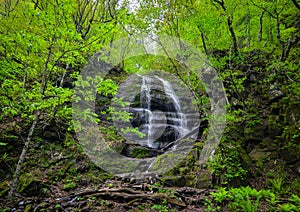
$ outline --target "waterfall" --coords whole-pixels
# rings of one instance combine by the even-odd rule
[[[169,96],[174,103],[175,104],[176,112],[177,113],[172,113],[170,114],[173,122],[178,121],[181,129],[180,130],[180,137],[182,137],[184,133],[187,133],[187,120],[185,114],[183,113],[182,112],[181,106],[180,106],[178,97],[174,91],[173,87],[172,86],[168,81],[156,76],[156,78],[160,80],[163,84],[165,93]]]
[[[141,80],[139,103],[137,107],[132,107],[136,117],[139,117],[138,123],[133,124],[138,127],[139,131],[144,133],[145,137],[139,141],[140,145],[149,147],[150,148],[158,149],[162,148],[184,136],[188,132],[190,131],[187,126],[187,119],[180,104],[180,100],[173,88],[170,82],[158,76],[144,76],[137,74],[137,75]]]
[[[163,83],[165,93],[169,96],[170,96],[173,101],[174,101],[176,109],[179,112],[181,112],[181,106],[179,105],[179,101],[178,97],[175,93],[170,83],[167,81],[157,76],[154,76],[158,79]]]
[[[150,92],[151,88],[150,89],[151,82],[151,78],[149,77],[139,75],[141,78],[142,76],[142,83],[140,95],[140,104],[142,109],[143,107],[143,116],[145,119],[145,124],[146,132],[143,132],[146,134],[147,146],[149,147],[153,147],[152,144],[152,126],[153,126],[152,122],[153,118],[153,114],[151,110],[151,96]]]

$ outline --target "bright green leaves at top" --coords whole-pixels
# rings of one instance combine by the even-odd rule
[[[104,6],[101,2],[79,0],[75,1],[70,0],[62,1],[47,0],[35,1],[23,0],[25,1],[17,1],[8,13],[3,6],[0,10],[1,17],[0,22],[0,82],[1,86],[0,97],[1,114],[0,119],[20,117],[25,119],[33,118],[34,111],[40,110],[44,117],[56,116],[63,120],[64,124],[69,119],[72,111],[70,105],[74,93],[68,88],[61,87],[66,79],[66,75],[76,71],[86,63],[86,59],[98,51],[102,46],[111,41],[110,31],[115,25],[114,21],[102,22],[108,19]],[[108,87],[111,83],[107,83],[105,89],[106,93],[114,87]],[[83,20],[76,19],[81,13]],[[82,6],[87,3],[84,12]]]

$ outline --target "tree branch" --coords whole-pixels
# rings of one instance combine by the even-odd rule
[[[300,4],[296,1],[298,0],[292,0],[293,3],[298,10],[300,10]]]

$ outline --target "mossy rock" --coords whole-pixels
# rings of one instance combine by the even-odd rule
[[[270,115],[268,118],[268,133],[271,138],[275,139],[277,137],[275,136],[279,136],[281,135],[283,131],[283,127],[281,123],[280,118],[278,115]]]
[[[50,191],[50,189],[48,185],[47,185],[42,181],[34,177],[29,174],[23,174],[20,178],[19,184],[16,190],[26,196],[45,196],[49,195]]]
[[[285,162],[289,165],[296,164],[298,162],[299,166],[300,165],[299,163],[300,157],[300,153],[296,147],[295,149],[295,145],[294,147],[288,148],[283,149],[280,153],[281,156]]]
[[[175,160],[176,161],[181,161],[179,160],[183,158],[181,158],[177,155],[179,154],[167,153],[169,154],[164,154],[157,156],[156,160],[152,167],[151,166],[151,170],[162,170],[164,172],[172,168],[174,167],[165,167],[165,168],[163,167],[167,165],[165,164],[173,164]]]
[[[137,149],[133,149],[132,152],[132,156],[135,158],[142,158],[149,157],[149,154],[147,150],[143,148],[135,148]]]
[[[121,153],[123,155],[128,156],[126,157],[137,158],[145,158],[154,157],[163,153],[163,151],[149,148],[141,146],[137,144],[125,144],[123,149]]]
[[[266,137],[266,139],[265,137],[259,145],[262,147],[260,148],[262,148],[266,151],[276,151],[278,147],[275,141],[272,139],[268,137]]]
[[[213,187],[212,180],[213,179],[212,176],[213,176],[211,172],[208,170],[203,170],[198,173],[197,172],[197,177],[195,174],[187,175],[185,176],[186,186],[194,187],[202,189],[212,188]]]
[[[239,152],[239,158],[241,159],[241,163],[244,169],[249,170],[252,168],[252,161],[248,154],[246,152],[242,147],[237,147],[237,148]]]
[[[265,127],[263,122],[261,121],[263,120],[256,120],[258,121],[253,121],[248,123],[244,129],[245,140],[262,140],[265,136]]]
[[[183,176],[163,176],[161,180],[166,184],[164,185],[177,187],[181,187],[185,186],[186,182]]]
[[[190,170],[188,167],[180,167],[178,170],[181,175],[183,175],[187,174]]]
[[[252,161],[256,163],[258,162],[262,162],[269,158],[271,154],[270,152],[267,152],[262,149],[258,148],[254,148],[249,154],[249,156],[252,160]]]

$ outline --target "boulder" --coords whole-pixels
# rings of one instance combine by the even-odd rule
[[[186,186],[194,187],[196,188],[203,189],[212,188],[213,186],[213,173],[208,170],[201,170],[195,175],[196,174],[187,175],[185,176]]]
[[[161,180],[162,180],[162,183],[163,181],[165,185],[175,187],[181,187],[185,186],[186,182],[183,176],[163,176]]]
[[[256,163],[256,162],[263,161],[268,158],[270,158],[268,157],[272,154],[270,152],[266,152],[262,149],[258,148],[254,148],[249,154],[249,158],[250,157],[252,161]]]
[[[281,159],[282,158],[288,165],[292,165],[298,162],[299,162],[300,158],[300,155],[296,148],[286,148],[284,149],[280,152]]]
[[[127,143],[123,149],[121,153],[122,155],[133,158],[144,158],[155,157],[163,153],[163,151],[158,150],[149,148],[147,147],[140,146],[139,144],[129,144]]]
[[[42,181],[34,177],[30,176],[27,176],[30,174],[23,174],[20,178],[19,187],[18,185],[17,191],[26,196],[46,196],[50,194],[50,189],[48,185],[47,185]]]

